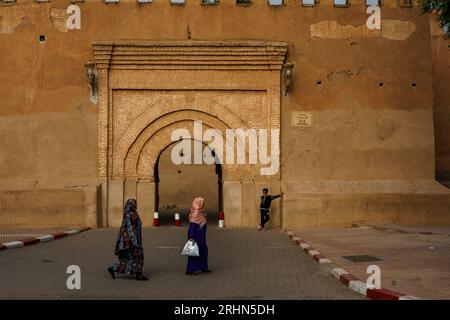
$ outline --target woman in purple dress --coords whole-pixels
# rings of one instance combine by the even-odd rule
[[[188,238],[195,241],[199,248],[199,257],[188,257],[187,269],[186,274],[189,275],[196,275],[200,273],[210,273],[211,271],[208,267],[208,248],[206,243],[206,239],[207,221],[204,206],[204,198],[198,197],[194,199],[189,217],[189,221]]]

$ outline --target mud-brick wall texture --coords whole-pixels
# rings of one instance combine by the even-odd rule
[[[428,15],[422,15],[416,2],[412,8],[401,8],[396,0],[382,1],[382,30],[368,30],[366,8],[363,0],[352,0],[348,8],[335,8],[330,0],[322,0],[316,7],[303,7],[298,0],[287,0],[282,7],[270,7],[265,0],[254,0],[251,6],[237,6],[234,0],[221,0],[218,5],[201,5],[199,0],[187,0],[184,6],[175,6],[164,0],[154,0],[152,4],[139,5],[136,0],[123,0],[112,5],[100,0],[77,2],[81,9],[81,30],[68,30],[65,23],[66,9],[73,1],[55,0],[39,3],[29,0],[18,0],[12,3],[0,2],[0,227],[83,224],[95,227],[100,212],[97,189],[97,105],[91,99],[84,63],[92,58],[92,43],[96,41],[129,40],[207,40],[216,41],[239,40],[280,41],[289,43],[287,59],[294,64],[293,85],[286,96],[281,95],[281,173],[280,190],[285,193],[279,205],[282,227],[349,226],[354,223],[389,222],[443,224],[450,220],[449,191],[435,180],[435,173],[441,181],[450,181],[448,134],[449,55],[448,44],[438,29],[431,30]],[[313,125],[305,129],[292,126],[293,111],[312,111]]]

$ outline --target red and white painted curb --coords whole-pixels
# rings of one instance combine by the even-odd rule
[[[74,229],[62,232],[44,235],[34,238],[29,238],[24,240],[18,241],[13,241],[4,243],[0,243],[0,251],[9,249],[18,248],[35,244],[60,239],[69,236],[81,233],[82,232],[90,230],[92,228],[84,228],[82,229]]]
[[[335,268],[331,268],[330,273],[351,290],[366,297],[376,300],[417,300],[421,298],[410,295],[408,295],[382,288],[376,289],[367,288],[367,283],[354,276],[342,268],[336,266]],[[302,250],[317,262],[322,265],[329,264],[333,264],[333,262],[325,257],[317,250],[313,248],[301,238],[295,235],[293,231],[285,230],[285,232]]]

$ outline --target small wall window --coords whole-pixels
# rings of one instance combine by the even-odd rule
[[[239,5],[248,5],[252,4],[252,0],[236,0],[236,4]]]
[[[450,23],[446,23],[448,24],[444,25],[443,30],[444,34],[448,37],[450,37]]]
[[[183,5],[185,4],[185,0],[170,0],[170,3],[174,5]]]
[[[269,5],[274,6],[279,6],[284,5],[284,0],[268,0]]]
[[[333,2],[334,6],[339,7],[347,7],[351,4],[349,4],[349,0],[333,0]]]
[[[319,2],[319,0],[301,0],[301,4],[304,6],[314,6],[318,4]]]
[[[219,2],[219,0],[201,0],[201,4],[210,5],[218,4]]]
[[[365,0],[367,6],[371,6],[376,5],[380,6],[382,4],[382,0]]]

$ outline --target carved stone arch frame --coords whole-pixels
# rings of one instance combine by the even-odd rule
[[[281,70],[285,59],[288,44],[280,42],[250,41],[100,41],[93,44],[94,61],[98,74],[98,156],[97,169],[102,198],[102,226],[120,226],[124,201],[130,197],[137,198],[139,209],[144,225],[150,225],[153,218],[154,187],[150,170],[148,176],[143,172],[151,163],[162,147],[167,145],[168,128],[176,127],[180,123],[199,118],[205,120],[205,125],[219,129],[280,129]],[[260,176],[258,166],[241,168],[230,166],[228,170],[238,172],[223,183],[223,198],[227,226],[254,226],[258,220],[258,200],[261,186],[269,186],[276,191],[280,178],[279,174],[272,176]],[[281,212],[274,212],[272,219],[275,225],[280,224]],[[239,174],[239,170],[252,171],[252,175]]]

